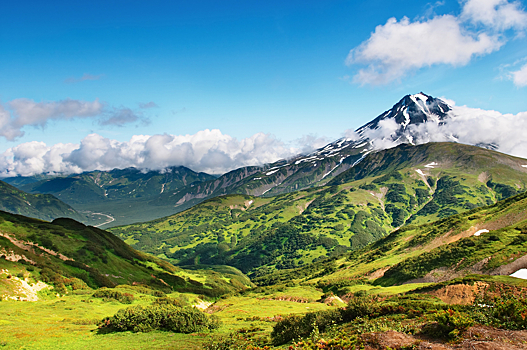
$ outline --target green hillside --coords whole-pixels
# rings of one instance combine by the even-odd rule
[[[59,200],[52,195],[44,194],[30,194],[22,191],[0,180],[0,210],[44,220],[52,220],[56,218],[65,217],[74,219],[80,221],[86,220],[86,217],[78,212],[70,206]]]
[[[250,281],[238,271],[232,268],[187,271],[173,266],[165,261],[135,250],[113,235],[105,231],[79,223],[71,219],[57,219],[52,222],[47,222],[16,215],[0,212],[0,263],[5,269],[21,268],[31,272],[35,280],[45,280],[55,285],[59,284],[70,290],[85,287],[97,288],[102,287],[113,287],[120,284],[141,284],[165,291],[193,291],[198,294],[211,295],[219,295],[230,291],[244,288],[251,285]]]
[[[440,282],[472,274],[509,275],[523,267],[523,258],[527,253],[527,194],[523,193],[492,205],[474,209],[431,223],[418,226],[408,225],[395,231],[376,242],[356,251],[337,257],[327,259],[305,267],[286,271],[277,271],[252,279],[259,285],[274,284],[294,279],[299,283],[305,283],[317,285],[340,295],[361,290],[373,292],[383,287],[400,285],[404,283],[423,283]]]
[[[409,223],[413,225],[430,222],[472,209],[494,203],[500,199],[509,197],[526,190],[527,170],[523,166],[527,161],[476,147],[450,143],[437,143],[418,146],[404,145],[370,155],[352,169],[338,176],[327,186],[267,198],[238,195],[229,195],[208,200],[185,211],[168,217],[145,223],[112,228],[111,231],[133,246],[180,265],[201,264],[226,264],[234,266],[247,273],[263,273],[277,269],[293,268],[362,247],[387,235],[396,228]]]

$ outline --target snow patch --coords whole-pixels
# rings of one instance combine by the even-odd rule
[[[521,165],[522,167],[527,168],[527,165]]]
[[[272,189],[272,187],[262,193],[262,195],[266,193]]]
[[[352,164],[352,168],[353,167],[359,163],[371,152],[373,151],[371,150],[369,151],[368,151],[361,156],[361,158],[360,158]]]
[[[431,162],[433,163],[430,163],[424,166],[427,168],[433,168],[438,165],[439,165],[439,164],[435,162]]]
[[[483,233],[487,233],[490,231],[487,229],[482,229],[480,230],[475,233],[474,232],[474,236],[479,236]]]
[[[277,172],[279,169],[275,169],[277,170],[273,170],[266,173],[267,176],[271,175]]]
[[[421,171],[423,170],[418,169],[414,171],[418,172],[417,173],[423,176],[425,176],[425,174]]]
[[[364,142],[360,144],[353,147],[354,148],[359,148],[366,145],[367,143],[368,145],[368,142]]]
[[[522,279],[527,279],[527,269],[523,268],[525,269],[520,269],[515,272],[509,276],[514,277]]]
[[[346,157],[342,157],[340,160],[340,162],[327,173],[321,178],[323,179],[332,172],[340,165],[341,165],[343,161]]]
[[[405,116],[405,120],[402,124],[403,128],[407,128],[406,127],[410,122],[410,117],[406,108],[405,108],[403,112],[404,118]]]
[[[263,178],[260,177],[255,177],[257,178],[253,178],[253,180],[259,180]]]

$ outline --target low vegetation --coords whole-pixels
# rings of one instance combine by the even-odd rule
[[[110,332],[114,331],[119,332],[125,331],[142,332],[149,332],[155,330],[161,330],[179,333],[188,333],[201,332],[215,329],[219,327],[219,320],[214,316],[210,316],[194,308],[188,307],[181,307],[170,304],[156,304],[158,305],[143,306],[139,305],[120,310],[113,316],[103,319],[99,328],[100,332]]]

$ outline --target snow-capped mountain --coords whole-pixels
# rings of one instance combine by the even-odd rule
[[[352,137],[344,137],[306,155],[300,155],[288,160],[282,160],[265,166],[259,169],[253,166],[249,172],[244,168],[238,169],[224,175],[208,184],[202,184],[192,191],[204,191],[209,196],[233,193],[241,193],[253,195],[274,195],[293,191],[325,183],[335,176],[359,163],[368,154],[374,151],[393,147],[402,143],[412,143],[418,139],[421,143],[428,138],[421,126],[425,123],[432,123],[439,125],[449,118],[452,108],[442,100],[422,93],[412,95],[407,95],[391,108],[355,131]],[[186,193],[187,198],[194,198],[193,194]],[[451,136],[445,138],[455,141]]]
[[[416,126],[431,122],[440,125],[447,119],[452,117],[449,112],[453,109],[442,100],[422,93],[413,95],[407,95],[391,108],[368,123],[355,130],[354,137],[348,138],[342,138],[321,148],[306,156],[302,156],[295,159],[295,163],[307,161],[321,160],[326,157],[333,157],[344,152],[359,149],[364,153],[377,149],[384,149],[383,145],[392,147],[403,142],[413,144],[416,139],[420,140],[427,139],[427,135],[422,135],[423,131]],[[454,137],[448,136],[450,140],[455,141]],[[349,153],[345,157],[351,156],[354,152]]]
[[[398,127],[390,137],[393,142],[406,142],[413,143],[413,132],[412,127],[427,122],[433,122],[440,124],[446,119],[450,117],[449,112],[453,109],[441,99],[434,98],[421,92],[421,93],[413,95],[407,95],[389,110],[379,116],[370,122],[356,130],[356,133],[363,137],[367,138],[368,131],[379,129],[382,123],[389,120],[395,123]]]

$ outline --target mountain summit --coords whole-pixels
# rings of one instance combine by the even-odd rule
[[[432,122],[440,126],[446,119],[451,118],[449,112],[453,109],[442,100],[422,93],[412,95],[406,95],[390,109],[386,111],[368,123],[355,130],[353,134],[335,141],[305,156],[296,157],[293,163],[311,162],[315,167],[317,162],[329,157],[335,157],[340,155],[338,166],[345,164],[338,170],[334,169],[337,174],[347,169],[346,164],[357,165],[366,155],[374,150],[380,150],[393,147],[402,143],[414,144],[414,140],[429,140],[420,127],[425,123]],[[446,138],[455,141],[451,136]],[[327,173],[324,178],[331,174]]]
[[[450,117],[448,113],[453,109],[442,100],[432,97],[421,92],[414,95],[407,95],[403,98],[389,110],[380,115],[375,119],[356,130],[357,134],[363,136],[369,131],[378,129],[383,123],[390,121],[394,122],[397,127],[391,137],[392,141],[397,142],[404,142],[404,137],[409,143],[413,143],[413,138],[411,132],[412,126],[428,122],[435,122],[439,124],[444,120]]]

